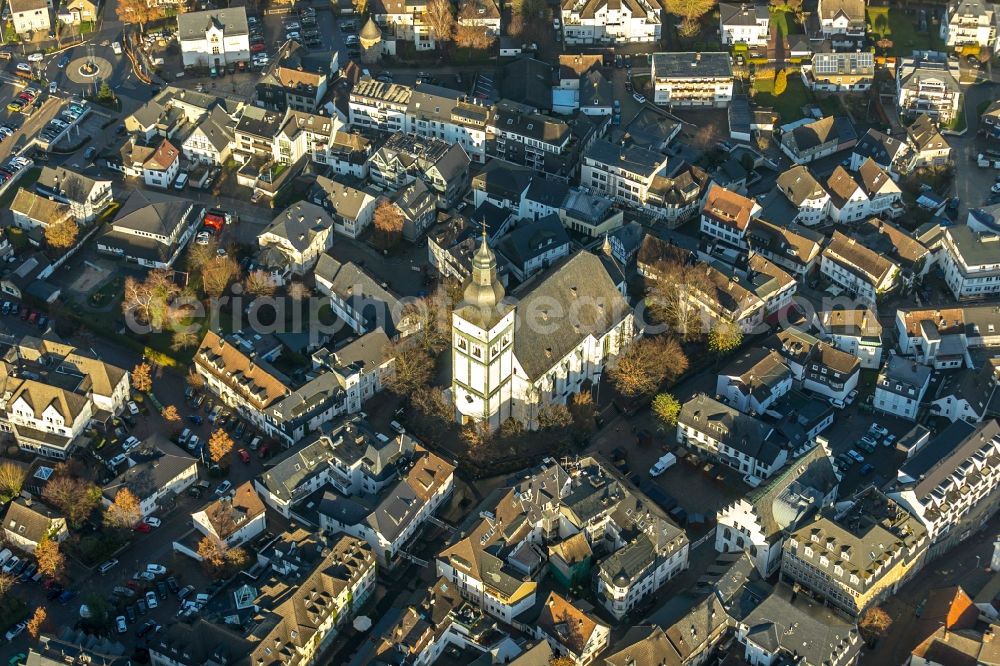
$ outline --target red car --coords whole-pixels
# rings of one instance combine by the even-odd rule
[[[148,533],[152,531],[151,526],[144,522],[140,522],[133,528],[135,532],[144,533]]]
[[[37,312],[33,312],[29,315],[28,320],[27,320],[29,324],[33,324],[37,321],[38,314]]]
[[[253,44],[250,49],[252,53],[260,53],[266,51],[266,45],[262,43],[257,44]]]
[[[246,449],[242,448],[238,450],[238,454],[242,462],[248,465],[251,461],[250,455]]]

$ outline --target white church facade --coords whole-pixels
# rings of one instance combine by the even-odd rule
[[[531,429],[538,428],[538,413],[547,406],[566,403],[569,397],[599,380],[604,370],[636,337],[634,318],[630,308],[599,257],[586,251],[577,253],[525,283],[507,297],[497,277],[496,258],[484,240],[473,259],[472,275],[466,286],[463,301],[452,314],[452,373],[451,395],[459,423],[487,421],[492,431],[510,417]]]

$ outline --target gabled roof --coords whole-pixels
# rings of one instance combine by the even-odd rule
[[[538,628],[547,635],[576,655],[581,655],[599,625],[598,621],[574,605],[569,601],[554,591],[549,594],[544,604],[537,622]]]
[[[800,206],[806,201],[821,199],[827,196],[827,192],[806,167],[801,165],[797,165],[790,168],[778,176],[776,183],[778,188],[793,205]]]
[[[949,148],[950,146],[940,133],[932,118],[927,114],[921,114],[906,129],[908,138],[918,151],[933,150],[940,150]]]
[[[331,232],[334,223],[327,211],[318,205],[308,202],[300,201],[291,205],[277,215],[262,233],[274,235],[288,242],[295,251],[303,252],[310,248],[318,235],[324,232]]]
[[[848,268],[852,268],[859,272],[874,285],[878,285],[893,268],[894,264],[889,260],[840,232],[835,231],[823,254]]]
[[[208,330],[195,355],[195,363],[221,382],[229,386],[258,409],[264,409],[288,393],[289,389],[283,380],[260,362],[246,355],[237,344],[226,340],[214,331]]]
[[[220,9],[185,13],[177,16],[178,36],[179,40],[190,40],[205,39],[206,32],[213,27],[222,28],[226,36],[245,35],[249,33],[246,10],[243,6],[234,8]]]
[[[21,496],[11,502],[3,519],[3,525],[4,529],[18,536],[35,544],[40,543],[52,530],[54,521],[64,519],[59,512],[36,500],[25,500]]]

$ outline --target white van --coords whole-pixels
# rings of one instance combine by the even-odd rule
[[[180,191],[184,190],[187,184],[188,180],[188,173],[180,173],[177,177],[173,185],[174,189]]]
[[[111,44],[114,53],[117,55],[122,55],[122,49],[121,44],[117,41],[116,41]]]
[[[100,574],[104,575],[118,564],[120,562],[116,559],[111,559],[101,564],[98,570]]]

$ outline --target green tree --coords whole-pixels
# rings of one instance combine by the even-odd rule
[[[97,95],[98,100],[104,102],[112,101],[114,98],[114,92],[107,82],[102,82]]]
[[[773,96],[781,96],[787,89],[787,71],[783,69],[777,73],[773,87]]]
[[[681,409],[681,404],[672,394],[666,393],[660,393],[653,398],[652,405],[653,412],[664,425],[671,427],[676,426],[679,413]]]

